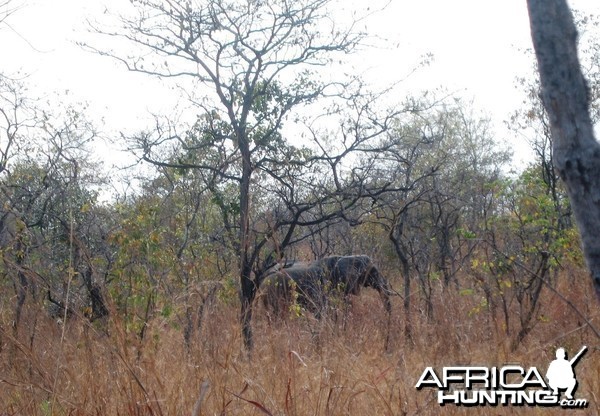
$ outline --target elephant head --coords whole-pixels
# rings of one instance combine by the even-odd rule
[[[358,255],[354,256],[332,256],[331,259],[335,259],[335,263],[330,274],[332,287],[336,288],[343,289],[345,295],[358,295],[362,287],[370,287],[378,291],[382,300],[387,313],[391,313],[391,303],[390,298],[391,291],[389,283],[374,264],[369,256],[363,255]],[[326,262],[331,262],[330,258],[326,258]]]

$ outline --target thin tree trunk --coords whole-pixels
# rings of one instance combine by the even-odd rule
[[[250,197],[250,182],[252,171],[251,156],[248,142],[243,132],[238,132],[238,140],[242,157],[242,176],[240,186],[240,229],[239,234],[240,248],[239,253],[240,257],[239,261],[240,265],[240,282],[241,290],[240,294],[241,306],[241,314],[240,318],[242,330],[243,343],[246,351],[250,352],[253,347],[253,340],[251,323],[252,315],[252,305],[257,288],[255,282],[252,278],[252,262],[250,256],[250,237],[249,233]]]
[[[577,53],[577,33],[572,14],[565,0],[527,0],[533,42],[536,53],[540,75],[542,100],[549,117],[553,142],[553,155],[554,165],[566,186],[580,231],[584,253],[597,295],[600,301],[600,219],[600,145],[595,139],[589,111],[589,90],[581,70]]]
[[[16,338],[18,333],[23,309],[26,299],[27,293],[29,289],[29,282],[23,270],[24,259],[26,248],[21,242],[18,242],[16,246],[16,252],[17,278],[14,284],[16,295],[16,301],[14,315],[13,329],[15,338]]]
[[[243,341],[246,351],[250,352],[253,347],[253,337],[251,324],[252,316],[252,305],[256,291],[255,284],[250,275],[250,268],[243,264],[241,274],[241,321]]]
[[[412,341],[412,320],[410,310],[410,294],[411,290],[410,285],[410,272],[409,261],[401,246],[400,238],[396,236],[394,229],[392,229],[389,234],[390,239],[394,245],[395,250],[401,265],[401,270],[404,282],[404,296],[403,305],[405,316],[404,323],[405,321],[405,341],[410,344]]]

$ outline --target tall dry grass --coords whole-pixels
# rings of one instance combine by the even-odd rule
[[[495,321],[488,310],[478,310],[479,297],[462,295],[458,290],[440,290],[434,298],[435,317],[427,319],[415,303],[413,312],[415,337],[412,344],[407,344],[403,332],[403,313],[400,299],[395,300],[389,351],[383,351],[385,334],[383,309],[375,293],[366,292],[355,300],[347,318],[321,322],[309,317],[270,323],[259,307],[254,318],[255,349],[250,356],[242,351],[237,322],[238,307],[218,303],[209,307],[203,327],[188,348],[183,341],[182,330],[171,320],[158,318],[150,322],[143,340],[128,332],[116,314],[105,324],[90,325],[75,316],[62,325],[30,306],[17,335],[10,327],[10,299],[2,299],[0,343],[0,415],[405,415],[519,414],[546,415],[599,415],[600,400],[600,341],[572,308],[546,289],[537,325],[517,351],[512,352],[500,316]],[[585,410],[503,407],[485,409],[437,405],[435,392],[413,388],[424,368],[464,364],[500,366],[506,363],[519,363],[525,367],[536,366],[543,372],[553,358],[556,346],[563,346],[570,352],[577,351],[583,344],[591,348],[577,366],[578,396],[589,400],[589,407]],[[563,276],[558,288],[591,323],[600,328],[599,304],[592,296],[586,279]]]

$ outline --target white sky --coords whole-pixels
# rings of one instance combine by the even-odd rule
[[[404,86],[408,91],[444,87],[474,101],[475,106],[490,115],[499,125],[521,104],[522,96],[515,86],[515,77],[530,74],[531,60],[522,50],[532,47],[525,0],[393,0],[388,8],[374,19],[367,29],[372,33],[390,40],[395,48],[364,50],[358,62],[368,78],[382,83],[403,78],[425,53],[433,53],[434,59],[430,66],[420,70],[405,81]],[[179,99],[168,87],[142,74],[130,73],[116,62],[84,51],[74,42],[90,38],[84,24],[86,16],[104,13],[104,4],[130,3],[125,0],[12,0],[24,6],[7,20],[9,26],[0,24],[0,71],[11,75],[19,71],[30,74],[27,82],[33,96],[52,96],[70,91],[63,101],[88,102],[95,119],[104,118],[104,131],[134,130],[144,126],[149,112],[173,107]],[[570,0],[571,6],[587,14],[600,14],[600,0]],[[498,138],[510,140],[506,130],[498,129]]]

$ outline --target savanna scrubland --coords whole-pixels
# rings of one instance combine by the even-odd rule
[[[55,109],[33,98],[24,81],[1,74],[0,239],[0,415],[350,414],[479,414],[482,409],[437,405],[435,392],[414,388],[425,367],[464,365],[538,367],[543,374],[559,346],[573,354],[585,345],[590,349],[577,365],[578,397],[587,399],[588,407],[571,414],[597,414],[600,400],[599,310],[584,263],[568,198],[552,166],[551,138],[535,80],[517,80],[526,97],[509,122],[513,132],[527,142],[534,154],[526,167],[512,168],[510,149],[496,138],[490,119],[459,98],[438,91],[397,98],[394,89],[373,92],[356,76],[322,75],[317,71],[359,48],[368,37],[349,21],[328,19],[330,0],[287,2],[280,1],[227,3],[213,0],[198,8],[184,2],[133,1],[133,15],[118,17],[119,30],[92,24],[97,34],[131,41],[139,55],[120,55],[105,46],[85,45],[88,49],[121,60],[130,70],[165,77],[192,77],[203,99],[190,95],[195,117],[188,124],[161,114],[147,130],[119,136],[139,164],[126,170],[106,171],[91,149],[103,133],[86,116],[86,108]],[[333,309],[322,321],[297,306],[281,316],[269,316],[262,306],[258,288],[271,266],[293,260],[309,260],[333,254],[368,254],[395,290],[389,334],[385,311],[376,292],[365,288],[347,307],[334,300]],[[561,409],[500,406],[483,410],[499,414],[563,414]],[[593,116],[598,118],[597,72],[588,72]],[[589,47],[584,55],[589,63],[598,63],[597,49]],[[125,193],[113,191],[115,182],[132,184]],[[578,23],[595,29],[593,16]]]
[[[583,410],[507,407],[487,408],[497,414],[597,414],[599,371],[597,341],[579,314],[550,291],[543,291],[534,327],[527,338],[514,350],[500,313],[482,305],[482,297],[452,288],[444,291],[438,286],[433,297],[433,316],[427,317],[417,305],[413,311],[413,340],[406,343],[401,302],[394,303],[390,345],[386,352],[381,322],[385,320],[385,313],[374,291],[367,291],[354,301],[345,323],[328,321],[316,322],[313,318],[292,316],[282,322],[269,323],[261,309],[256,312],[254,326],[255,346],[249,358],[241,347],[238,306],[214,298],[202,311],[202,325],[187,345],[183,339],[183,325],[174,317],[186,315],[182,307],[176,307],[172,316],[157,315],[147,322],[143,338],[129,327],[117,313],[106,324],[90,324],[85,317],[74,317],[61,326],[44,311],[27,310],[22,319],[29,329],[16,336],[6,331],[7,309],[3,306],[2,393],[2,414],[77,414],[168,415],[191,414],[195,408],[201,409],[195,414],[332,414],[383,414],[480,414],[481,408],[438,406],[436,393],[415,390],[415,384],[427,366],[470,365],[500,366],[517,363],[526,368],[534,365],[543,373],[554,356],[555,349],[560,346],[572,354],[585,344],[591,349],[576,367],[579,386],[575,397],[588,399],[589,407]],[[579,312],[590,317],[595,316],[594,297],[583,283],[584,270],[568,268],[557,280],[555,289],[581,308]],[[518,307],[510,307],[511,316],[518,316]]]

